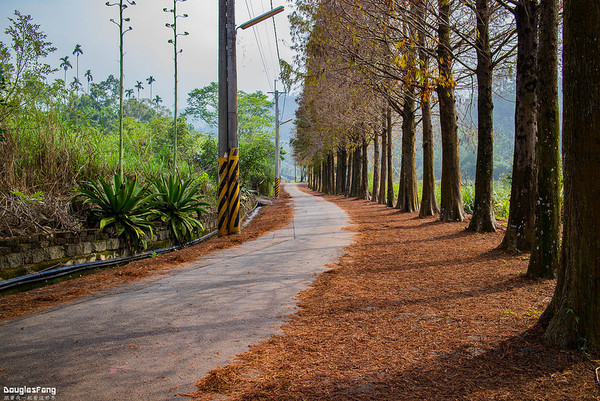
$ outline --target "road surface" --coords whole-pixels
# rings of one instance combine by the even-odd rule
[[[352,233],[341,229],[349,223],[346,213],[335,205],[320,198],[303,193],[294,185],[288,184],[285,189],[291,194],[295,210],[293,223],[289,226],[233,249],[216,252],[162,275],[103,292],[47,311],[0,323],[0,400],[5,399],[5,390],[43,387],[56,388],[56,395],[48,399],[63,401],[80,400],[162,400],[182,398],[177,394],[193,391],[195,381],[217,366],[230,363],[235,355],[247,350],[248,346],[276,334],[285,317],[295,310],[295,297],[320,273],[326,270],[325,264],[334,263],[351,241]]]

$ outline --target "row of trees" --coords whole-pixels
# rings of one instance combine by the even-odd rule
[[[600,315],[569,294],[570,307],[558,307],[562,273],[573,266],[564,261],[560,266],[561,183],[558,93],[558,40],[560,8],[558,0],[336,0],[330,1],[298,0],[291,21],[303,88],[297,115],[297,131],[292,143],[295,160],[311,169],[311,184],[322,190],[373,199],[406,212],[418,211],[422,217],[439,213],[442,221],[462,221],[465,216],[461,194],[459,147],[459,118],[455,98],[469,94],[477,100],[477,154],[474,210],[468,229],[479,232],[496,231],[493,202],[493,90],[514,75],[516,83],[515,136],[510,211],[503,249],[531,252],[528,274],[533,277],[553,277],[558,272],[557,296],[544,317],[546,322],[552,318],[547,337],[551,343],[572,346],[585,340],[596,349],[600,345],[596,322],[583,329],[579,323],[585,315],[600,320]],[[399,190],[395,198],[392,183],[392,146],[393,114],[401,120],[401,160]],[[442,154],[441,183],[441,205],[436,204],[433,159],[433,128],[436,124],[440,130]],[[423,189],[420,200],[417,191],[415,137],[419,124],[423,137]],[[368,188],[368,147],[373,144],[373,188]],[[565,310],[571,310],[576,319],[565,319]]]
[[[79,78],[79,56],[83,54],[83,49],[80,44],[76,44],[72,54],[76,56],[76,74],[70,85],[71,89],[78,91],[82,88],[82,84]],[[64,78],[63,82],[65,86],[67,82],[67,71],[73,68],[68,55],[60,58],[60,63],[59,68],[64,70]],[[145,79],[149,86],[149,99],[151,99],[157,104],[163,101],[158,94],[155,99],[152,96],[153,83],[157,81],[152,75]],[[87,69],[83,76],[87,79],[88,94],[90,91],[90,84],[94,80],[91,69]],[[136,81],[135,87],[137,90],[137,98],[140,99],[140,90],[144,89],[142,81]],[[127,97],[129,98],[133,97],[134,89],[127,89],[125,92]]]

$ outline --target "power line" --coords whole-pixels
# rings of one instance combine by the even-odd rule
[[[275,19],[273,18],[272,18],[275,41],[277,57],[277,63],[279,67],[280,77],[282,76],[281,60],[279,48],[278,37],[277,32]],[[271,9],[273,9],[273,0],[270,0]]]
[[[256,32],[256,27],[252,27],[252,28],[255,38],[259,52],[261,60],[269,86],[270,89],[271,87],[271,79],[267,69],[265,60],[260,42],[258,36]],[[251,8],[248,3],[248,0],[245,0],[245,1],[249,16],[251,19],[254,12],[250,10],[252,9]]]
[[[265,35],[269,52],[269,56],[270,60],[273,55],[273,50],[271,44],[271,37],[269,33],[268,24],[264,24],[263,26],[264,26]],[[263,12],[264,12],[268,11],[266,10],[264,5],[263,0],[261,0],[260,3]],[[273,10],[273,7],[269,8]],[[274,74],[276,74],[274,68]]]

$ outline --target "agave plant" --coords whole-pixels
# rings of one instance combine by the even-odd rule
[[[208,212],[202,207],[209,205],[202,201],[203,196],[199,191],[200,182],[190,177],[182,179],[176,174],[171,173],[167,176],[161,176],[149,179],[156,195],[150,205],[152,212],[163,221],[168,223],[169,229],[172,235],[179,242],[190,239],[193,233],[197,233],[203,230],[202,224],[198,219],[202,214]]]
[[[118,236],[125,238],[134,249],[145,249],[147,245],[147,237],[152,237],[153,233],[152,226],[148,219],[150,212],[148,207],[149,201],[156,196],[149,193],[147,189],[138,184],[137,179],[120,178],[116,173],[111,180],[105,180],[101,178],[96,181],[83,182],[78,190],[76,198],[80,197],[84,198],[84,203],[92,204],[92,212],[99,221],[99,228],[114,227]]]

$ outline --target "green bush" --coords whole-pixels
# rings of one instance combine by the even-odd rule
[[[147,189],[138,184],[137,178],[131,179],[127,178],[121,179],[117,173],[109,180],[100,179],[81,183],[77,196],[84,198],[84,203],[92,204],[92,212],[97,221],[100,228],[113,227],[118,237],[124,237],[132,249],[147,249],[147,237],[151,238],[153,234],[152,224],[149,222],[150,210],[147,203],[157,195],[150,194]]]
[[[185,240],[189,240],[193,234],[201,232],[203,228],[202,224],[199,219],[201,215],[208,212],[202,207],[209,205],[202,201],[203,195],[200,194],[199,189],[202,182],[194,178],[188,177],[183,179],[178,175],[170,174],[166,176],[163,175],[149,179],[156,196],[150,201],[151,216],[160,218],[164,222],[168,223],[169,229],[172,234],[180,244]]]

